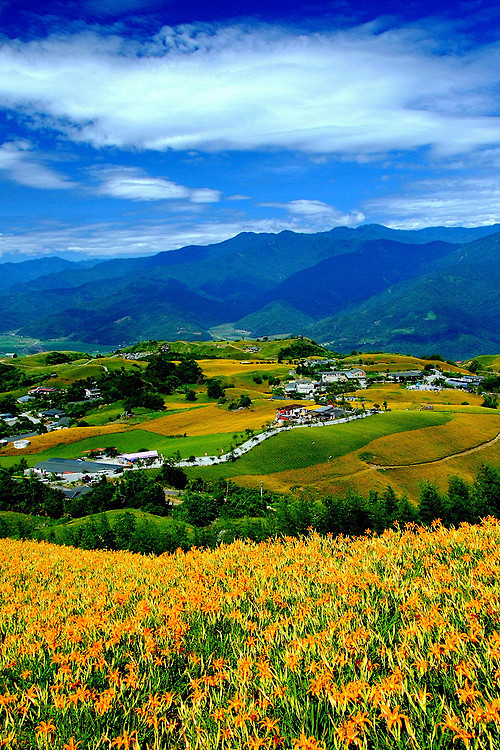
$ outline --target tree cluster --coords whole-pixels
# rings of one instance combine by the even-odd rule
[[[288,346],[280,349],[277,354],[278,362],[281,362],[285,359],[298,359],[316,355],[323,356],[332,354],[314,341],[306,339],[299,339]]]
[[[418,504],[414,504],[388,486],[381,492],[371,491],[367,497],[350,490],[344,496],[278,495],[240,487],[223,479],[210,483],[193,479],[183,496],[181,504],[173,508],[165,500],[163,488],[145,472],[132,472],[116,485],[103,481],[91,492],[66,504],[59,493],[46,487],[32,477],[16,482],[3,470],[0,476],[0,509],[56,517],[69,510],[75,515],[90,516],[75,527],[59,526],[57,534],[49,532],[49,540],[90,548],[127,549],[138,552],[158,554],[178,548],[186,549],[193,545],[210,547],[239,538],[248,538],[257,541],[281,535],[301,536],[314,530],[321,534],[357,536],[370,530],[379,533],[396,524],[414,523],[428,525],[439,519],[443,524],[456,526],[463,522],[475,523],[488,516],[500,517],[500,470],[483,464],[471,484],[456,476],[450,476],[446,492],[440,492],[433,483],[422,482]],[[0,522],[0,535],[47,537],[46,531],[40,531],[33,522],[21,517],[11,529],[4,520]],[[133,507],[159,515],[171,514],[167,527],[151,522],[137,521]],[[111,528],[102,510],[121,510]],[[166,467],[165,472],[175,471],[175,467]]]
[[[32,382],[24,373],[23,371],[13,366],[0,363],[0,392],[4,392],[16,389],[23,385],[28,384]]]

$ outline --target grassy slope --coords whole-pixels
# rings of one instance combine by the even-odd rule
[[[383,489],[389,482],[401,493],[413,498],[418,496],[420,481],[433,481],[445,488],[449,474],[456,473],[471,482],[480,461],[500,465],[498,444],[466,456],[427,465],[400,468],[396,470],[373,470],[367,462],[403,465],[444,459],[452,454],[472,448],[496,437],[500,430],[500,419],[494,410],[475,409],[467,413],[448,411],[394,411],[354,423],[320,428],[297,430],[274,437],[233,464],[203,469],[190,469],[189,474],[211,477],[231,476],[240,484],[256,488],[263,477],[265,488],[276,491],[288,491],[295,486],[340,494],[352,487],[366,494],[372,489]]]

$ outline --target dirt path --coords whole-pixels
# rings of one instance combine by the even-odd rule
[[[395,465],[380,465],[368,463],[369,468],[375,470],[380,470],[406,468],[418,466],[424,466],[448,461],[458,457],[462,457],[484,449],[493,445],[500,441],[500,431],[496,436],[496,437],[484,443],[478,445],[474,447],[439,459],[435,459],[427,461]]]

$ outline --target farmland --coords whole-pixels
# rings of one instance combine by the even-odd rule
[[[302,429],[274,436],[232,463],[187,469],[188,478],[211,481],[229,477],[242,486],[259,487],[261,482],[272,491],[287,492],[296,487],[341,494],[349,487],[365,492],[391,484],[412,499],[417,497],[421,478],[428,478],[444,488],[452,470],[469,482],[482,460],[498,464],[497,445],[487,445],[500,431],[497,411],[483,408],[481,395],[456,390],[426,391],[413,390],[396,383],[376,383],[365,389],[351,393],[352,407],[365,408],[386,404],[387,411],[357,422]],[[0,465],[6,467],[16,464],[22,455],[30,466],[49,457],[74,458],[111,446],[122,452],[154,450],[167,457],[177,455],[183,458],[227,453],[252,433],[257,434],[273,423],[278,402],[271,400],[270,379],[283,382],[289,377],[290,363],[277,363],[280,348],[294,344],[287,340],[266,342],[172,343],[179,358],[199,354],[198,365],[205,379],[217,379],[227,396],[223,404],[208,398],[206,384],[193,384],[194,402],[186,400],[183,390],[163,394],[164,410],[138,406],[129,415],[124,398],[90,408],[80,425],[32,437],[30,445],[21,451],[8,446],[0,451]],[[148,359],[130,360],[116,355],[94,359],[77,352],[67,352],[67,361],[54,364],[45,352],[16,359],[18,369],[39,382],[58,388],[66,388],[85,378],[99,382],[102,377],[138,375],[147,371]],[[421,360],[412,356],[380,353],[346,356],[342,367],[362,366],[368,373],[435,367],[435,360]],[[252,402],[245,408],[226,408],[243,396]],[[445,364],[451,373],[466,373],[462,367]],[[488,356],[483,363],[489,369],[496,359]],[[20,387],[12,395],[25,392]]]
[[[7,748],[53,747],[98,750],[109,748],[281,748],[285,750],[340,750],[353,746],[384,750],[404,746],[444,750],[455,747],[495,748],[500,743],[497,692],[499,652],[498,632],[499,523],[491,519],[480,526],[388,531],[381,536],[293,539],[256,544],[238,542],[209,551],[198,550],[154,558],[119,552],[86,551],[26,541],[4,540],[0,553],[1,614],[4,638],[0,659],[4,680],[2,711],[6,723],[1,739]]]

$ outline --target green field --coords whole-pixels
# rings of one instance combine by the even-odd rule
[[[326,462],[331,458],[336,458],[362,448],[376,438],[399,432],[404,432],[444,424],[452,419],[452,414],[421,412],[399,412],[393,411],[353,422],[314,428],[304,427],[280,433],[259,445],[233,463],[223,464],[212,467],[199,467],[187,470],[190,477],[201,476],[208,479],[214,479],[221,477],[266,474],[302,468]]]
[[[474,358],[479,364],[482,369],[494,371],[500,371],[500,355],[481,355]]]
[[[233,433],[229,433],[182,437],[168,437],[144,430],[136,429],[125,432],[107,434],[86,439],[73,443],[59,445],[38,453],[25,455],[29,467],[49,458],[74,458],[83,456],[87,451],[103,449],[110,446],[116,447],[120,452],[136,452],[142,449],[149,450],[155,450],[167,457],[171,456],[179,450],[182,459],[187,459],[192,455],[198,456],[206,454],[213,455],[220,454],[221,448],[227,453],[233,440]],[[0,466],[7,467],[17,464],[22,456],[1,456],[0,461]]]

